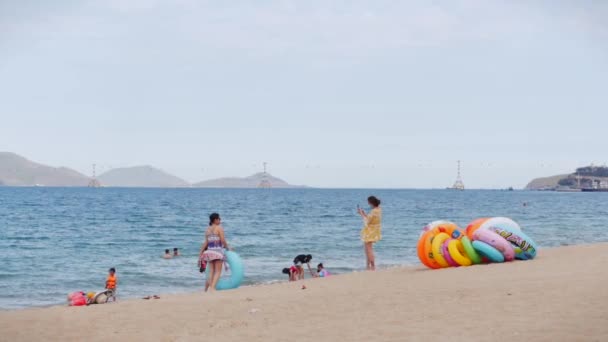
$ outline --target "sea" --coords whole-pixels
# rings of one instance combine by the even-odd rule
[[[66,295],[74,291],[96,292],[103,289],[108,268],[117,268],[119,299],[142,297],[146,295],[203,291],[204,277],[197,267],[197,259],[210,212],[220,213],[228,242],[243,259],[245,267],[245,287],[288,280],[281,272],[299,254],[312,254],[312,265],[322,262],[329,271],[335,274],[360,271],[365,267],[365,258],[359,237],[362,221],[356,213],[357,206],[367,207],[366,198],[373,194],[383,201],[383,240],[375,245],[377,264],[382,268],[406,265],[420,265],[416,255],[416,244],[421,228],[431,221],[442,219],[452,221],[464,228],[474,218],[500,216],[513,218],[543,248],[608,241],[608,193],[576,193],[476,190],[457,191],[446,190],[297,189],[177,189],[0,187],[0,310],[65,304]],[[164,249],[181,249],[182,256],[169,260],[161,259]]]

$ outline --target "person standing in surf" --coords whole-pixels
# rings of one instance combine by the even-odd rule
[[[221,274],[225,256],[224,251],[230,249],[225,239],[223,227],[221,225],[221,219],[218,213],[211,213],[209,225],[205,233],[205,240],[201,248],[200,254],[203,261],[207,262],[207,266],[209,271],[205,286],[205,291],[211,290],[215,290]]]
[[[362,218],[364,222],[364,227],[361,231],[360,235],[364,245],[364,249],[366,257],[366,266],[367,270],[375,271],[375,257],[373,249],[373,244],[381,240],[382,238],[381,230],[382,212],[380,206],[381,202],[376,196],[371,196],[367,198],[371,209],[368,215],[363,209],[358,207],[358,213]]]

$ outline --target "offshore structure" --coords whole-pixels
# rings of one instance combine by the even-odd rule
[[[101,187],[101,184],[96,177],[96,164],[92,164],[92,175],[91,179],[88,184],[88,187],[91,187],[96,188]]]
[[[462,161],[458,160],[457,165],[457,176],[456,180],[451,188],[448,188],[454,190],[459,190],[461,191],[465,189],[465,187],[461,177],[461,162]]]
[[[272,188],[272,186],[268,178],[267,167],[267,162],[263,162],[263,169],[262,178],[259,184],[258,183],[258,188]]]

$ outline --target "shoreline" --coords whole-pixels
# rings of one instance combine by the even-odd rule
[[[15,308],[0,308],[0,313],[9,312],[16,312],[25,310],[46,309],[57,307],[68,307],[66,304],[58,303],[57,304],[37,305],[33,305],[25,307]],[[382,272],[397,269],[416,269],[421,268],[425,270],[428,269],[422,265],[418,259],[416,262],[410,264],[390,265],[384,266],[382,265],[378,266],[377,272]],[[230,292],[238,291],[243,289],[264,287],[287,283],[290,281],[280,278],[257,283],[253,283],[241,286],[237,289],[228,291]],[[548,247],[541,247],[541,251],[547,251],[556,249],[583,246],[591,246],[601,244],[608,244],[608,241],[602,242],[585,243],[579,244]],[[157,295],[167,297],[185,295],[196,295],[203,291],[203,287],[202,284],[199,290],[187,290],[179,292],[163,293],[158,293]],[[332,277],[340,277],[351,274],[366,273],[367,271],[363,268],[342,273],[332,273]],[[140,296],[123,298],[119,297],[118,298],[120,302],[131,301],[139,301],[144,294]],[[312,279],[307,272],[308,277],[304,281],[306,282]],[[298,281],[294,283],[299,283],[303,281]]]
[[[385,341],[444,339],[473,341],[527,339],[546,341],[599,341],[608,339],[608,311],[603,307],[608,301],[608,242],[541,249],[536,260],[439,270],[408,266],[391,268],[373,272],[355,272],[323,278],[245,287],[236,290],[205,293],[201,292],[166,295],[157,300],[128,299],[109,304],[84,307],[51,306],[0,311],[0,336],[12,341],[46,340],[61,339],[70,341],[85,340],[146,340],[183,341],[214,338],[232,341],[333,341],[337,339]]]

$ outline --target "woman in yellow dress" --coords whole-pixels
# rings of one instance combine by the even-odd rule
[[[380,206],[381,201],[374,196],[368,197],[368,202],[372,209],[368,215],[362,208],[358,208],[358,213],[363,219],[364,223],[364,227],[361,231],[361,239],[364,243],[364,247],[367,263],[367,270],[375,270],[375,258],[373,248],[373,244],[382,239],[381,229],[382,213]]]

